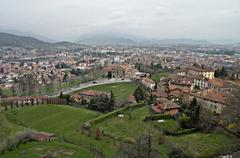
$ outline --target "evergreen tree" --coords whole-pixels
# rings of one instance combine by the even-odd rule
[[[135,90],[133,95],[135,96],[137,102],[143,101],[144,100],[146,95],[144,94],[146,93],[144,88],[143,87],[139,85],[136,90]]]
[[[189,113],[192,126],[194,126],[197,122],[198,124],[199,117],[200,107],[197,103],[197,100],[195,96],[190,104],[189,109]]]
[[[110,96],[110,103],[109,104],[110,108],[109,108],[111,112],[114,108],[115,102],[115,97],[113,92],[112,91],[111,89]]]

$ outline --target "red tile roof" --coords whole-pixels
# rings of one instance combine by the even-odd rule
[[[159,107],[163,110],[177,109],[181,107],[175,103],[172,102],[164,98],[159,98],[161,99],[157,99],[156,104],[155,102],[154,106],[158,106]]]
[[[151,84],[155,84],[155,82],[153,80],[146,77],[144,77],[141,79],[147,83]]]

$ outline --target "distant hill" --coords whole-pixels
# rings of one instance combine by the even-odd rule
[[[92,45],[133,45],[137,44],[136,42],[126,37],[117,36],[111,35],[107,35],[108,34],[104,35],[95,35],[88,37],[86,37],[78,41],[78,43]]]
[[[85,46],[80,44],[91,45],[109,45],[136,46],[152,46],[173,45],[209,45],[213,44],[205,40],[182,39],[160,39],[162,40],[154,39],[146,39],[134,37],[126,35],[120,35],[122,34],[117,35],[113,34],[98,34],[87,36],[83,36],[82,39],[78,40],[77,43],[73,43],[66,41],[59,42],[55,43],[51,43],[43,41],[33,37],[27,36],[21,36],[8,33],[0,33],[0,46],[14,46],[28,48],[35,48],[56,49],[69,48],[76,47],[80,47]]]
[[[78,40],[77,43],[81,43],[91,45],[130,45],[149,46],[169,45],[208,45],[213,44],[206,40],[202,40],[184,39],[148,39],[133,37],[129,35],[116,34],[106,33],[107,34],[101,33],[96,33],[98,34],[93,34],[89,35],[86,37],[83,36],[82,39]]]
[[[25,36],[16,35],[8,33],[0,33],[0,46],[11,46],[27,48],[32,48],[43,49],[41,48],[48,49],[56,49],[67,48],[78,47],[82,47],[83,45],[78,44],[65,41],[60,42],[52,43],[45,42],[33,37]]]
[[[50,44],[48,43],[47,43],[32,37],[23,36],[19,36],[7,33],[0,33],[0,46],[14,46],[28,48],[39,48],[46,47]]]
[[[206,40],[201,40],[185,39],[163,39],[161,40],[155,40],[155,42],[159,44],[163,44],[168,45],[166,44],[171,45],[208,45],[213,44]]]

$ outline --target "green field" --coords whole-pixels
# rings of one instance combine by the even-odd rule
[[[167,72],[162,72],[160,73],[152,74],[150,77],[151,79],[157,83],[159,82],[161,77],[165,77],[169,75],[171,73]]]
[[[72,106],[52,105],[42,105],[40,106],[28,107],[15,109],[7,111],[6,116],[11,122],[27,127],[42,131],[48,132],[59,133],[59,134],[72,132],[73,131],[82,123],[92,118],[99,116],[100,114],[96,112],[85,109],[81,109],[70,107]]]
[[[150,122],[145,122],[143,121],[145,117],[146,116],[150,114],[149,108],[150,107],[146,106],[135,110],[131,112],[131,115],[129,115],[129,112],[126,112],[124,118],[114,117],[98,124],[97,123],[97,127],[98,127],[106,132],[111,134],[117,137],[125,138],[130,137],[135,137],[147,132],[150,127],[151,129],[151,130],[156,136],[158,132],[158,130],[154,128],[153,129],[154,124],[158,124],[157,122],[149,123]],[[172,120],[166,120],[166,122],[164,124],[158,125],[162,127],[160,128],[167,129],[178,128],[176,121]]]
[[[83,90],[90,90],[103,91],[108,92],[112,91],[113,93],[116,98],[116,99],[121,100],[127,100],[130,95],[132,95],[136,87],[133,83],[129,82],[124,82],[120,83],[114,83],[101,85],[97,85],[95,86],[89,87]],[[78,92],[73,92],[76,93]]]
[[[154,124],[158,124],[162,129],[171,129],[171,130],[179,128],[175,120],[166,120],[166,122],[162,124],[145,122],[142,121],[145,115],[149,115],[149,108],[146,106],[135,110],[131,112],[131,119],[127,116],[128,112],[125,113],[125,117],[123,118],[114,117],[98,124],[94,127],[91,136],[83,135],[79,129],[81,124],[85,122],[101,115],[100,113],[81,108],[76,108],[64,105],[41,105],[37,106],[27,107],[5,111],[0,113],[0,132],[2,139],[7,136],[12,135],[16,132],[21,130],[25,127],[56,134],[57,139],[50,143],[43,143],[33,142],[23,145],[11,152],[1,157],[7,158],[13,157],[26,158],[31,157],[36,158],[48,153],[54,153],[56,157],[68,157],[63,154],[70,154],[69,158],[81,157],[79,158],[88,157],[92,157],[85,145],[94,144],[106,153],[108,157],[112,157],[116,151],[117,147],[112,139],[103,136],[101,140],[95,140],[95,132],[94,128],[98,127],[104,130],[104,132],[109,133],[115,137],[122,138],[133,138],[144,133],[146,133],[150,125],[154,140],[154,144],[163,158],[168,158],[168,153],[171,152],[171,143],[175,144],[189,155],[193,157],[210,157],[216,153],[228,149],[237,144],[237,140],[233,138],[220,134],[214,133],[210,134],[196,133],[180,136],[166,136],[165,144],[161,145],[158,145],[158,141],[159,135],[158,130],[154,128]]]
[[[190,134],[176,137],[169,137],[169,142],[176,143],[176,145],[184,151],[184,152],[192,157],[213,157],[211,156],[222,151],[225,151],[229,149],[232,149],[234,145],[239,145],[240,141],[235,138],[231,137],[229,137],[223,134],[213,133],[209,134],[197,133],[192,133],[194,134]]]
[[[63,143],[61,142],[52,141],[54,142],[38,143],[40,142],[33,142],[21,145],[20,147],[16,149],[11,152],[5,154],[0,157],[3,158],[16,158],[14,157],[21,158],[40,158],[49,155],[49,156],[53,156],[55,158],[67,158],[65,157],[72,158],[94,158],[94,155],[93,155],[87,150],[81,147],[75,145]]]
[[[95,145],[107,153],[107,154],[112,155],[116,148],[112,146],[108,143],[108,140],[99,141],[95,139],[94,130],[92,136],[88,136],[81,134],[80,129],[81,124],[85,122],[101,115],[100,113],[82,108],[75,108],[70,106],[62,105],[40,105],[38,106],[27,107],[9,110],[1,114],[8,120],[8,126],[19,127],[19,126],[34,129],[40,131],[48,132],[56,134],[57,138],[61,138],[63,137],[67,140],[74,144],[81,145],[87,144],[85,145],[93,144]],[[6,130],[5,134],[9,132]]]
[[[2,142],[5,137],[6,139],[6,137],[14,135],[16,132],[21,130],[22,128],[9,122],[9,120],[5,117],[4,113],[0,112],[0,142]]]

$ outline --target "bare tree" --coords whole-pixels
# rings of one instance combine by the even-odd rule
[[[154,147],[152,139],[152,135],[149,133],[142,135],[136,139],[136,141],[132,144],[125,143],[121,144],[115,157],[118,158],[159,158],[159,154],[157,150]]]

